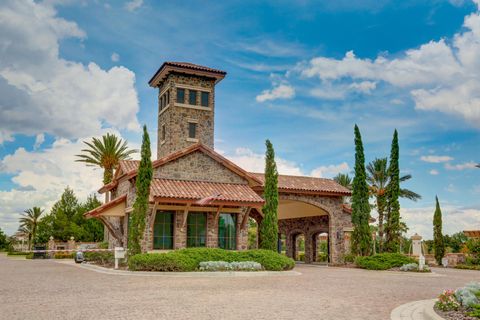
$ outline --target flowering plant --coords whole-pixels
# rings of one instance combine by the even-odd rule
[[[460,306],[459,302],[455,296],[455,291],[453,290],[445,290],[440,296],[439,294],[438,300],[435,304],[436,307],[441,310],[444,311],[458,310]]]

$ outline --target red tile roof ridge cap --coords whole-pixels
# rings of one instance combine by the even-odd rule
[[[153,178],[152,181],[165,180],[176,182],[185,182],[200,183],[219,184],[227,185],[244,186],[250,188],[251,188],[248,184],[225,182],[208,181],[200,180],[183,179],[165,178]]]

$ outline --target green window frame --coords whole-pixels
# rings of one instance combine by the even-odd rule
[[[174,212],[166,211],[157,211],[155,218],[153,232],[153,250],[164,250],[173,249],[174,233]]]
[[[219,217],[218,226],[218,246],[223,249],[230,250],[236,250],[237,221],[237,215],[233,213],[221,213]]]
[[[209,92],[201,92],[201,106],[208,107],[209,97]]]
[[[187,247],[206,247],[207,222],[207,217],[206,213],[200,212],[192,212],[188,213],[187,224]]]
[[[185,89],[179,88],[175,89],[177,90],[177,101],[175,102],[180,103],[184,103],[185,101]]]
[[[195,90],[189,90],[189,104],[192,105],[196,105],[196,103],[197,91]]]

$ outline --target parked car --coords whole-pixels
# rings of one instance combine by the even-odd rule
[[[75,254],[74,259],[76,263],[82,263],[84,260],[84,255],[82,251],[77,251]]]

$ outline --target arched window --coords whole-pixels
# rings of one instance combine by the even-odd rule
[[[153,242],[153,248],[157,250],[162,250],[173,249],[173,223],[174,213],[166,211],[157,211],[154,223]]]
[[[218,225],[218,247],[229,250],[236,250],[236,221],[237,215],[230,213],[221,213],[219,218]]]

